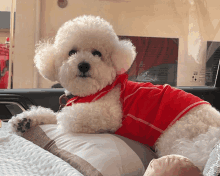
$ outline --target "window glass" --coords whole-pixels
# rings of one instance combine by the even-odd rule
[[[154,84],[168,84],[172,86],[177,86],[177,74],[178,52],[178,45],[179,41],[178,38],[166,38],[146,37],[126,36],[120,36],[120,39],[130,39],[136,48],[137,54],[136,58],[130,69],[128,70],[129,80],[140,82],[150,82]]]
[[[22,113],[23,111],[19,105],[12,103],[14,104],[10,103],[6,103],[0,102],[0,110],[1,108],[0,119],[3,121],[8,121],[12,116]]]

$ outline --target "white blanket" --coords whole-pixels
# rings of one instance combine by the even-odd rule
[[[0,176],[51,176],[82,176],[82,174],[80,173],[66,162],[34,144],[31,142],[21,137],[11,133],[8,128],[8,123],[3,123],[0,129]]]

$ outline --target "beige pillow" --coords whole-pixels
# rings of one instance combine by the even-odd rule
[[[179,155],[168,155],[157,159],[153,159],[150,163],[144,175],[145,176],[202,176],[202,174],[198,168],[187,158]]]
[[[24,138],[25,138],[55,155],[67,162],[81,173],[86,176],[86,175],[91,176],[120,176],[124,175],[129,176],[143,176],[145,172],[148,165],[153,158],[157,158],[154,152],[152,152],[150,148],[139,143],[123,137],[117,135],[111,134],[75,134],[63,133],[57,130],[57,125],[52,124],[48,125],[41,125],[32,129],[28,131],[24,134]]]

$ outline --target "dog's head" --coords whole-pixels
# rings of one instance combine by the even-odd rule
[[[100,17],[88,16],[81,16],[69,21],[68,21],[61,26],[56,35],[54,43],[46,42],[40,43],[37,48],[34,60],[37,67],[42,76],[52,81],[57,81],[68,91],[77,96],[86,96],[95,93],[113,82],[116,76],[125,72],[128,70],[136,56],[135,48],[130,41],[124,40],[119,40],[112,27],[109,23]]]

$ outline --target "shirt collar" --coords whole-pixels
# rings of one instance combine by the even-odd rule
[[[121,85],[121,91],[123,91],[125,87],[125,85],[127,81],[128,77],[127,73],[123,73],[125,74],[117,75],[115,80],[112,84],[107,86],[101,90],[94,94],[84,97],[82,97],[76,96],[72,98],[67,102],[66,106],[68,106],[72,104],[73,103],[78,103],[93,102],[99,99],[105,95],[114,88],[116,88],[114,87],[120,83]]]

